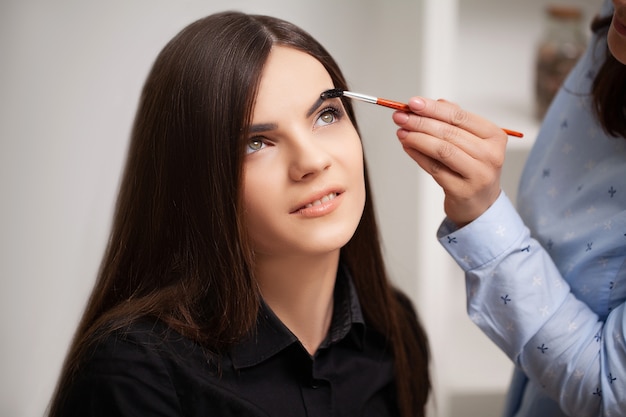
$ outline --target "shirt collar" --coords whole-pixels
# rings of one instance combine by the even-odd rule
[[[230,355],[233,365],[237,369],[254,366],[273,356],[294,343],[298,342],[297,338],[280,320],[265,302],[261,300],[261,304],[256,325],[243,340],[232,348]],[[330,328],[327,336],[320,346],[320,350],[344,339],[349,335],[358,348],[362,349],[365,330],[365,323],[354,284],[346,268],[340,264],[335,285],[333,315]]]

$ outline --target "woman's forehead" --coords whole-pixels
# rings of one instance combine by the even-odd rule
[[[329,73],[321,63],[314,57],[304,52],[289,47],[277,46],[272,49],[264,66],[255,103],[254,114],[255,119],[266,111],[271,112],[273,108],[293,109],[297,107],[307,113],[323,91],[333,87],[333,83]]]

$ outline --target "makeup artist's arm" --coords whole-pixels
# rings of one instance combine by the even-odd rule
[[[462,226],[474,220],[493,204],[500,193],[500,175],[505,153],[507,136],[501,128],[481,117],[464,110],[457,105],[447,101],[415,97],[408,101],[413,113],[395,112],[392,119],[399,127],[397,135],[405,151],[443,188],[445,195],[444,208],[448,218],[458,226]]]
[[[540,386],[568,415],[587,416],[626,415],[626,391],[616,381],[626,381],[626,304],[622,303],[611,311],[605,322],[587,305],[576,297],[548,252],[535,240],[504,192],[500,191],[500,170],[504,157],[506,138],[500,128],[445,101],[434,101],[422,98],[409,100],[413,114],[394,113],[393,118],[399,126],[398,137],[407,153],[442,186],[445,192],[445,209],[448,216],[437,232],[438,240],[465,272],[467,291],[467,310],[470,318],[515,364],[536,386]],[[622,253],[622,239],[610,253]],[[588,269],[605,268],[589,262]],[[594,275],[589,275],[590,282],[594,282]]]

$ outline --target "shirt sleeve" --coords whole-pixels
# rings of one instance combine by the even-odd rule
[[[96,349],[95,353],[86,363],[72,384],[68,392],[61,415],[91,417],[114,417],[147,416],[177,417],[182,415],[175,390],[170,380],[167,369],[158,354],[148,346],[114,338],[110,338]]]
[[[545,250],[533,238],[506,195],[502,192],[499,198],[480,218],[458,230],[447,218],[436,233],[440,242],[465,272],[468,312],[470,319],[520,367],[529,378],[544,388],[567,414],[580,416],[622,416],[626,410],[626,379],[625,318],[624,305],[614,309],[605,323],[585,304],[573,296],[568,285]]]

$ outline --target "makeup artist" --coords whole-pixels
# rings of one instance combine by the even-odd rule
[[[388,279],[383,261],[360,137],[350,102],[337,98],[320,99],[323,91],[348,86],[337,64],[321,45],[299,27],[272,17],[226,12],[200,19],[179,32],[161,51],[147,79],[140,99],[108,246],[99,275],[66,360],[48,416],[184,416],[188,417],[269,416],[424,416],[430,390],[428,342],[411,303]]]
[[[504,158],[507,138],[497,126],[450,103],[415,97],[409,103],[412,113],[396,112],[392,117],[400,128],[397,135],[406,152],[444,188],[446,217],[438,232],[439,241],[465,271],[468,313],[473,322],[514,361],[515,367],[504,417],[626,416],[626,0],[605,0],[592,27],[593,35],[587,51],[570,74],[548,111],[521,178],[517,211],[500,188],[500,173]]]

